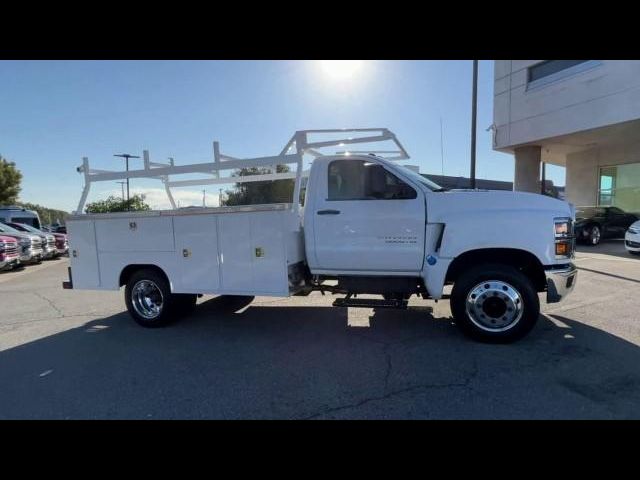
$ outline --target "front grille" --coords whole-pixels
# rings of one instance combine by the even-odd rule
[[[627,240],[625,242],[628,247],[635,248],[640,248],[640,242],[636,242]]]
[[[14,256],[18,254],[18,247],[16,243],[6,243],[5,246],[4,252],[6,256]]]
[[[55,248],[55,243],[56,245],[55,238],[51,239],[48,239],[47,244],[49,247],[54,248]]]

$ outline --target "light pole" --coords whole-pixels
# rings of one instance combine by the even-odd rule
[[[138,159],[141,157],[128,154],[115,154],[114,157],[116,157],[125,158],[126,162],[126,170],[128,174],[129,168],[129,160],[130,158],[134,158]],[[127,211],[131,210],[130,209],[129,201],[130,197],[129,192],[130,194],[129,187],[129,180],[128,176],[126,180],[127,190]]]
[[[471,162],[470,171],[471,189],[476,189],[476,128],[477,106],[477,88],[478,66],[478,60],[473,60],[473,74],[472,97],[472,112],[471,135]]]

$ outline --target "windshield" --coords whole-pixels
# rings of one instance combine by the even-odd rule
[[[15,223],[18,223],[27,225],[32,226],[37,228],[41,226],[40,225],[37,218],[35,217],[17,217],[13,216],[11,220]]]
[[[424,185],[428,188],[433,191],[444,191],[445,189],[434,182],[433,182],[411,169],[405,166],[398,165],[401,169],[403,174],[409,178],[415,181]]]
[[[0,223],[0,232],[9,233],[13,233],[24,234],[24,232],[20,232],[20,231],[3,223]]]
[[[38,234],[42,234],[44,232],[39,231],[38,229],[33,227],[33,226],[21,223],[18,225],[26,231]]]
[[[597,216],[603,216],[605,213],[605,209],[596,207],[580,207],[576,209],[576,218],[587,218]]]

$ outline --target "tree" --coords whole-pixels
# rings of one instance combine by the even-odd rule
[[[21,187],[22,174],[15,166],[15,162],[10,162],[0,155],[0,204],[12,204],[16,203]]]
[[[144,202],[145,196],[136,194],[127,201],[115,196],[110,196],[105,200],[98,201],[88,204],[85,208],[85,213],[105,213],[114,212],[137,211],[146,211],[151,210],[150,206]]]
[[[235,184],[234,190],[226,191],[225,205],[243,205],[277,203],[287,203],[292,201],[295,180],[291,179],[283,179],[281,180],[240,183]],[[239,176],[260,175],[272,173],[269,169],[253,167],[242,169],[233,174]],[[279,165],[275,168],[277,173],[285,173],[290,171],[289,167],[285,165]]]

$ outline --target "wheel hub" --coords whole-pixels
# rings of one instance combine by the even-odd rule
[[[149,280],[139,280],[134,286],[132,290],[132,304],[136,312],[143,317],[147,319],[153,319],[159,316],[162,310],[163,302],[163,296],[161,291],[155,283]]]
[[[466,312],[470,320],[480,328],[486,331],[498,332],[507,330],[516,325],[522,316],[524,306],[522,297],[516,289],[506,282],[495,280],[489,280],[480,283],[470,290],[466,302]]]

